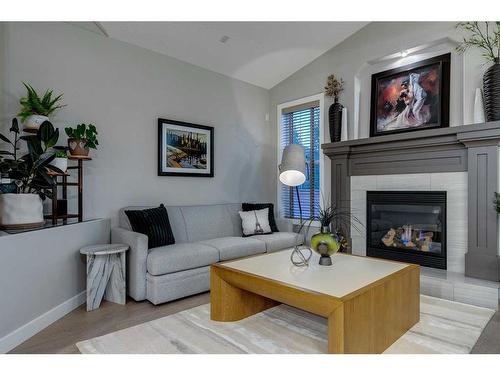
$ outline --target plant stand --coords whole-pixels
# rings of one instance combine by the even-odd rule
[[[49,215],[45,215],[45,218],[51,219],[53,225],[57,225],[59,219],[62,219],[63,224],[67,224],[67,220],[73,218],[77,218],[79,223],[83,221],[83,161],[93,160],[88,156],[68,156],[68,159],[77,161],[77,165],[68,166],[68,170],[77,170],[77,182],[72,182],[68,181],[69,173],[50,173],[50,175],[55,177],[56,183],[52,190],[53,197],[52,200],[52,213]],[[72,213],[58,214],[58,186],[62,187],[62,199],[67,199],[67,192],[68,187],[78,187],[78,192],[77,198],[78,202],[78,208],[77,213]],[[58,180],[60,176],[61,180]]]

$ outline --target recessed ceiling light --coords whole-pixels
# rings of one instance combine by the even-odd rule
[[[405,57],[408,56],[408,51],[404,50],[400,52],[401,56],[401,57]]]
[[[230,38],[229,36],[225,35],[221,37],[219,41],[222,43],[226,43]]]

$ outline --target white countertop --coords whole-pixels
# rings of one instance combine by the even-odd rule
[[[343,254],[335,254],[332,258],[333,266],[322,266],[318,265],[319,255],[313,254],[309,267],[294,267],[290,261],[291,249],[278,252],[223,263],[223,266],[282,282],[296,287],[306,289],[340,298],[408,266],[407,264],[365,257],[360,257]]]

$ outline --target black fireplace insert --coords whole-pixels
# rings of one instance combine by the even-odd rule
[[[446,191],[367,191],[367,255],[382,258],[413,263],[435,268],[446,269]]]

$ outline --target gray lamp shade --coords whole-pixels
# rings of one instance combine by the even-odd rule
[[[306,180],[306,176],[305,169],[306,171],[305,150],[303,146],[296,144],[287,145],[283,151],[281,162],[279,169],[280,173],[279,178],[282,183],[288,186],[297,186],[303,184]]]

